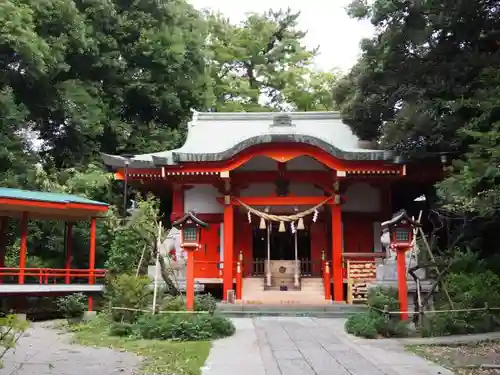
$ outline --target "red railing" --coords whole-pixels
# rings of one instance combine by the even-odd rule
[[[58,284],[69,284],[73,283],[78,284],[95,284],[97,279],[104,279],[107,270],[101,269],[64,269],[42,268],[0,268],[0,282],[4,281],[5,282],[21,284],[33,284],[34,279],[40,284]],[[14,277],[14,279],[9,280],[6,278],[11,278]]]

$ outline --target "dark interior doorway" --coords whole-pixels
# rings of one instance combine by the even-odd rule
[[[295,260],[295,251],[294,236],[288,228],[286,232],[279,232],[279,223],[273,223],[271,232],[270,233],[270,260]],[[260,229],[256,226],[253,230],[253,259],[267,259],[267,229]],[[311,247],[309,230],[305,229],[297,232],[298,259],[311,260]]]

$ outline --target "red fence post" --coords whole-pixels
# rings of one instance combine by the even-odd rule
[[[325,261],[324,266],[324,271],[323,275],[324,287],[325,300],[331,300],[331,296],[330,279],[331,281],[330,274],[330,269],[328,261]]]
[[[8,218],[6,217],[0,217],[0,268],[4,268],[5,267],[5,263],[6,245],[7,244],[6,237],[8,222]],[[1,271],[0,274],[0,284],[3,283],[3,277]]]
[[[88,280],[89,284],[94,284],[95,280],[94,279],[95,259],[96,235],[96,217],[91,218],[90,233],[90,244],[89,265],[89,269]],[[89,294],[88,299],[88,311],[93,311],[93,296]]]
[[[398,286],[398,291],[400,306],[401,316],[401,320],[408,320],[408,294],[407,287],[406,264],[406,248],[401,248],[401,247],[397,249],[397,264]]]
[[[23,211],[21,222],[21,233],[20,250],[19,267],[19,271],[18,284],[24,284],[25,274],[24,276],[26,264],[27,246],[28,224],[28,213]]]
[[[242,269],[241,262],[239,261],[237,262],[236,275],[236,300],[241,300],[242,296],[242,282],[243,284]]]
[[[70,274],[72,255],[72,232],[73,224],[71,223],[66,223],[66,251],[65,268],[66,272],[65,277],[65,284],[70,284]]]

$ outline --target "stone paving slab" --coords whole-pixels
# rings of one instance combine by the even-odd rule
[[[404,346],[396,340],[369,340],[357,338],[344,332],[344,319],[324,319],[305,317],[257,317],[253,318],[237,318],[233,319],[237,329],[236,334],[232,337],[220,340],[215,342],[203,371],[202,375],[352,375],[451,375],[452,372],[404,350]]]
[[[71,336],[50,328],[44,323],[34,323],[25,333],[18,343],[16,349],[7,353],[3,360],[4,368],[0,370],[0,375],[81,375],[85,374],[112,375],[118,374],[125,375],[135,375],[142,359],[130,353],[117,351],[106,348],[95,348],[69,344]]]

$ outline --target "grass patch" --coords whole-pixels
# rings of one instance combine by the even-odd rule
[[[200,375],[201,371],[200,369],[204,364],[208,356],[211,345],[209,341],[183,342],[176,342],[156,340],[147,340],[130,337],[117,337],[109,336],[108,331],[110,323],[100,316],[92,322],[71,327],[67,327],[70,331],[74,333],[74,341],[79,344],[89,346],[108,347],[127,351],[144,357],[142,368],[143,373],[154,374]]]

